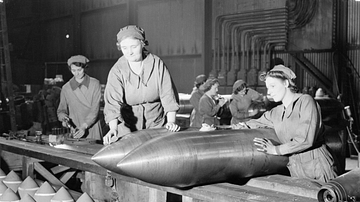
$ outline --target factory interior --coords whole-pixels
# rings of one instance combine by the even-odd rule
[[[0,158],[0,202],[217,202],[321,202],[360,201],[360,115],[360,0],[0,0]],[[235,97],[249,95],[251,91],[260,97],[251,99],[241,119],[234,119]],[[279,81],[283,78],[286,93],[280,98],[275,97],[272,80]],[[141,61],[130,61],[130,51],[139,49]],[[193,113],[197,110],[202,113],[199,125],[192,124]],[[194,91],[202,92],[196,106],[192,100]],[[311,176],[312,172],[324,172],[326,177]],[[203,111],[210,102],[212,116]],[[265,121],[261,127],[252,127],[251,123]],[[298,117],[290,122],[276,122],[290,117]],[[289,115],[286,103],[294,104]],[[79,82],[76,71],[84,72]],[[304,163],[311,152],[311,164]],[[301,167],[301,173],[294,172],[295,166]],[[270,73],[282,72],[283,77]],[[245,95],[239,94],[244,85]],[[133,67],[141,67],[137,74]],[[87,114],[75,112],[85,109]],[[299,148],[309,142],[307,147]],[[206,98],[213,100],[207,103]]]

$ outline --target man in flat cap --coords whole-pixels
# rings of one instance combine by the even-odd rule
[[[57,110],[58,118],[62,122],[64,127],[72,127],[74,131],[72,136],[75,138],[88,138],[102,141],[102,128],[99,119],[99,115],[101,92],[101,87],[100,82],[96,79],[91,77],[84,72],[87,69],[89,60],[85,56],[77,55],[69,58],[67,62],[69,69],[74,76],[62,87],[60,98],[60,103]]]

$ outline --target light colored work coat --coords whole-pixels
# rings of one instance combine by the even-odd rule
[[[69,117],[77,127],[80,127],[83,123],[87,123],[88,129],[85,134],[86,138],[90,138],[98,140],[102,140],[102,130],[98,115],[99,115],[101,92],[101,87],[100,82],[96,79],[85,75],[84,81],[80,84],[72,77],[68,82],[63,85],[60,96],[60,102],[57,111],[58,118],[61,122],[65,116]]]
[[[214,99],[210,97],[206,94],[204,94],[201,98],[199,102],[199,112],[202,117],[202,123],[205,123],[211,126],[212,125],[216,126],[220,124],[220,121],[218,117],[217,118],[217,113],[218,113],[221,107],[221,106],[216,103]]]
[[[166,114],[169,112],[177,111],[179,108],[177,91],[172,81],[169,71],[161,59],[150,53],[143,59],[143,69],[140,75],[135,74],[131,69],[125,57],[123,56],[114,64],[109,73],[104,95],[105,104],[104,109],[105,122],[108,123],[112,120],[118,119],[119,123],[118,128],[118,133],[120,137],[130,132],[143,129],[163,127],[166,123]]]
[[[239,94],[232,94],[232,100],[230,103],[229,108],[232,116],[231,123],[232,124],[236,124],[240,122],[244,122],[250,119],[248,110],[253,101],[259,100],[261,98],[261,94],[260,94],[256,91],[250,88],[248,88],[248,92],[244,95],[243,96]]]

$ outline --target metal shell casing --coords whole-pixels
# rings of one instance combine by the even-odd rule
[[[92,156],[92,160],[96,163],[105,168],[116,173],[122,174],[121,170],[115,165],[131,151],[149,140],[159,136],[166,136],[176,132],[171,132],[164,128],[159,128],[157,129],[149,129],[137,131],[128,134],[124,136],[116,142],[105,146],[95,154]],[[200,128],[184,128],[180,131],[198,131]]]
[[[257,151],[252,140],[256,137],[269,139],[276,145],[279,141],[273,129],[240,129],[238,130],[219,130],[204,132],[195,131],[179,132],[154,138],[144,143],[125,156],[117,165],[122,174],[130,176],[154,184],[181,188],[213,183],[224,182],[231,180],[278,173],[285,168],[288,162],[288,156],[282,156],[270,155]]]

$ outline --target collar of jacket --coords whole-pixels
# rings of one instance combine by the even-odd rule
[[[152,54],[147,54],[149,55],[144,56],[143,63],[143,70],[140,76],[140,82],[134,82],[137,81],[138,76],[131,71],[129,64],[124,56],[123,55],[120,59],[120,68],[124,75],[124,77],[131,85],[135,85],[140,83],[141,82],[146,86],[153,72],[154,68],[154,58]]]
[[[72,77],[70,81],[70,85],[72,90],[74,90],[82,85],[86,86],[88,89],[90,81],[90,77],[86,74],[85,73],[84,80],[80,83],[78,83],[75,79],[75,77]]]

